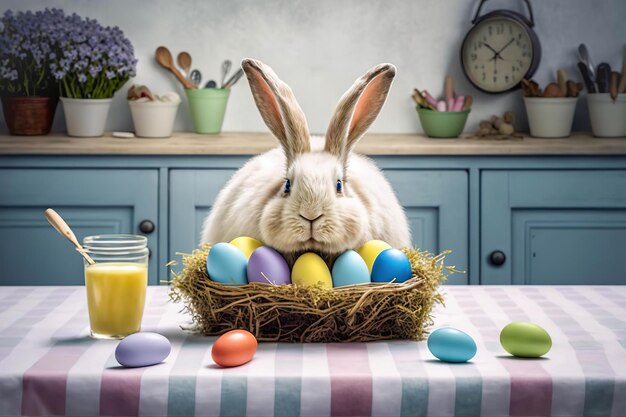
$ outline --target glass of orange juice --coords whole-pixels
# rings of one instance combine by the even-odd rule
[[[140,330],[144,307],[148,276],[148,256],[147,239],[143,235],[102,235],[85,237],[83,241],[83,248],[95,262],[92,266],[85,261],[85,280],[91,333],[92,337],[102,339],[120,339]]]

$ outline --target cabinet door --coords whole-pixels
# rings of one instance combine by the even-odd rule
[[[569,170],[563,171],[490,171],[482,172],[481,193],[481,284],[626,284],[626,279],[621,262],[626,252],[626,171],[596,171]],[[504,264],[499,265],[492,262],[491,255],[495,250],[505,254]]]
[[[72,246],[49,225],[42,212],[49,207],[53,208],[66,220],[80,241],[87,235],[119,233],[139,234],[138,225],[145,219],[156,223],[157,215],[158,171],[154,170],[58,169],[0,169],[0,285],[80,285],[84,284],[82,259]],[[157,283],[157,250],[156,233],[147,235],[150,252],[149,280],[152,285]]]
[[[199,245],[203,222],[214,202],[219,192],[236,171],[229,169],[217,169],[185,170],[181,169],[170,171],[170,235],[169,254],[170,260],[180,259],[176,256],[176,252],[189,253]]]
[[[412,232],[413,245],[418,248],[424,249],[436,254],[446,250],[452,250],[451,254],[447,256],[445,261],[446,265],[454,265],[458,270],[468,271],[468,176],[466,171],[454,170],[415,170],[393,169],[385,171],[385,175],[390,182],[408,218]],[[453,274],[446,283],[453,284],[467,284],[469,280],[468,274]]]

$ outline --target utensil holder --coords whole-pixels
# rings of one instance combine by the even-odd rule
[[[456,112],[441,112],[423,108],[416,107],[419,116],[420,122],[424,131],[429,137],[436,138],[456,138],[462,133],[469,114],[471,110],[468,110]]]
[[[148,138],[166,138],[171,136],[173,130],[177,112],[180,102],[168,102],[150,101],[144,102],[130,101],[128,102],[131,112],[136,136]]]
[[[188,100],[195,132],[197,133],[214,134],[219,133],[221,130],[225,113],[230,92],[230,89],[205,88],[203,89],[189,89],[185,90]]]
[[[626,137],[626,94],[619,94],[614,102],[608,93],[587,94],[587,101],[592,131],[593,135],[597,137]]]
[[[530,131],[531,136],[543,138],[560,138],[570,136],[577,101],[577,97],[548,98],[542,97],[524,97],[524,101],[527,114]]]

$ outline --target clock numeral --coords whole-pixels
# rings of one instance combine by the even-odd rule
[[[512,35],[513,35],[513,30],[512,25],[507,26],[509,27],[509,34]]]
[[[497,81],[497,76],[494,76],[493,78],[493,82],[496,83]]]
[[[528,56],[528,53],[527,52],[523,52],[522,55],[524,57]]]
[[[505,75],[504,79],[505,77],[505,81],[508,85],[509,81],[509,77],[510,76],[506,75]]]
[[[488,30],[490,38],[492,35],[492,26],[488,26]]]
[[[478,57],[476,53],[472,53],[471,55],[470,53],[470,58],[472,61],[476,61]]]
[[[486,74],[484,71],[482,74],[482,81],[485,81],[486,79]]]

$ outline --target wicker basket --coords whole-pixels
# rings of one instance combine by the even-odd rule
[[[330,289],[292,285],[249,284],[237,286],[224,285],[210,280],[206,268],[206,260],[210,247],[206,245],[190,254],[183,254],[183,270],[179,273],[173,273],[170,296],[174,301],[184,301],[186,311],[190,313],[197,330],[205,335],[218,335],[234,329],[245,329],[253,333],[259,341],[304,342],[358,342],[394,339],[422,340],[427,333],[427,328],[432,324],[431,313],[434,303],[443,303],[443,298],[438,289],[439,284],[444,280],[448,271],[454,271],[453,267],[446,267],[442,264],[445,253],[437,256],[411,249],[404,250],[411,262],[414,276],[403,283],[373,283]]]

